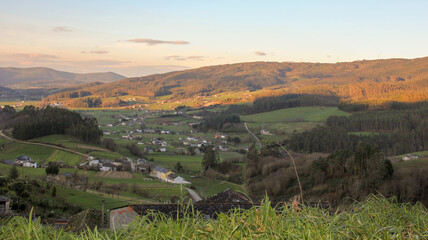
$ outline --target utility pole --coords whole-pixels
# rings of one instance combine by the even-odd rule
[[[104,211],[105,207],[104,209],[105,205],[105,201],[103,198],[102,203],[102,215],[101,224],[102,228],[106,227],[104,225]]]

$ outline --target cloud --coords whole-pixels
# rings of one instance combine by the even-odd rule
[[[77,63],[82,63],[94,65],[99,66],[115,66],[122,65],[130,62],[128,61],[121,61],[115,60],[103,59],[100,59],[96,60],[92,60],[76,62],[77,61],[71,61]]]
[[[189,56],[188,59],[202,61],[206,58],[203,56]]]
[[[259,56],[266,56],[266,53],[264,52],[259,51],[255,51],[254,53]]]
[[[161,40],[147,39],[142,38],[138,39],[134,39],[128,40],[126,41],[137,43],[144,43],[148,45],[152,46],[160,44],[166,44],[181,45],[190,44],[189,42],[180,40],[178,41],[167,41]]]
[[[94,51],[90,51],[88,52],[84,51],[80,52],[85,54],[87,53],[92,54],[106,54],[110,52],[103,50],[96,50]]]
[[[184,56],[176,55],[172,55],[170,56],[166,56],[165,59],[168,60],[182,61],[191,60],[203,61],[206,58],[203,56],[186,56],[188,57]]]
[[[15,53],[8,56],[18,58],[35,59],[49,59],[58,58],[55,56],[46,54],[32,53]]]
[[[56,26],[58,27],[55,27],[54,26],[53,31],[58,32],[71,32],[74,30],[70,28],[65,26]]]

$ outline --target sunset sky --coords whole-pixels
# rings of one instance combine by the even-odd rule
[[[255,61],[333,62],[383,58],[416,58],[428,55],[428,0],[385,1],[381,0],[357,1],[233,1],[204,1],[178,0],[174,1],[52,0],[1,0],[0,5],[0,67],[48,67],[63,71],[80,72],[112,71],[131,77],[211,65]]]

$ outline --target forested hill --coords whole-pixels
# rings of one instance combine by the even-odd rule
[[[12,88],[44,88],[61,87],[92,82],[111,82],[126,78],[123,76],[112,72],[79,74],[54,70],[49,68],[44,68],[40,67],[36,68],[16,68],[6,67],[4,68],[0,68],[0,86],[4,86]]]
[[[213,95],[221,92],[266,89],[282,89],[288,92],[301,93],[336,95],[340,97],[355,100],[367,100],[376,99],[380,101],[386,100],[401,101],[419,101],[428,99],[428,57],[415,59],[396,59],[360,61],[330,64],[319,63],[261,62],[240,63],[227,65],[212,66],[135,78],[130,78],[85,89],[93,96],[108,97],[125,95],[140,96],[158,96],[169,95],[173,98],[178,99],[189,98],[198,95]],[[54,95],[49,98],[54,101],[60,97]]]

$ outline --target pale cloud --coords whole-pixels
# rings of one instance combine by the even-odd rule
[[[56,26],[58,27],[54,27],[53,30],[53,31],[58,32],[72,32],[73,30],[74,29],[64,26]]]
[[[88,51],[84,51],[80,52],[83,53],[86,54],[84,53],[95,54],[106,54],[110,52],[103,50],[94,50],[96,51],[92,51],[86,52]]]
[[[254,53],[259,56],[266,56],[266,53],[264,52],[259,51],[255,51]]]
[[[76,62],[78,61],[71,61],[74,63],[81,63],[94,65],[99,66],[115,66],[122,65],[130,62],[128,61],[121,61],[115,60],[103,59],[100,59],[96,60],[92,60],[82,61]]]
[[[168,60],[182,61],[191,60],[202,61],[206,58],[203,56],[186,56],[188,57],[184,56],[176,55],[172,55],[170,56],[166,56],[165,59]]]
[[[34,53],[14,53],[9,55],[11,57],[17,58],[34,59],[49,59],[58,58],[55,56],[46,54]]]
[[[168,44],[179,45],[183,45],[190,44],[189,42],[180,40],[178,41],[168,41],[160,40],[150,39],[141,38],[137,39],[133,39],[129,40],[126,41],[137,43],[143,43],[152,46],[160,44]]]

